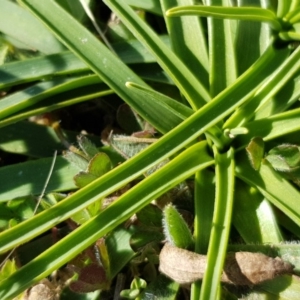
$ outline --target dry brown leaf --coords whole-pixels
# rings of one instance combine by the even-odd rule
[[[293,270],[293,266],[289,263],[284,261],[279,257],[273,258],[267,256],[261,253],[245,252],[238,252],[234,253],[228,253],[225,262],[224,270],[221,277],[221,282],[238,285],[246,285],[250,286],[255,285],[267,280],[270,280],[279,275],[287,274],[291,274]],[[193,252],[178,248],[167,243],[163,248],[160,254],[160,271],[175,281],[181,284],[188,284],[202,279],[207,265],[207,256],[198,254]]]
[[[26,294],[23,299],[26,300],[42,300],[40,299],[47,300],[57,300],[59,299],[59,295],[54,286],[46,279],[44,279],[39,283],[34,286],[30,289],[27,290]]]

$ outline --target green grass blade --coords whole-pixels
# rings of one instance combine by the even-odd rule
[[[299,22],[300,18],[300,11],[299,7],[298,7],[293,10],[289,10],[291,11],[284,16],[284,20],[290,24],[297,24]]]
[[[259,109],[268,103],[272,98],[293,76],[299,72],[300,64],[300,49],[296,49],[282,64],[262,85],[257,91],[256,95],[252,98],[250,102],[246,104],[235,112],[227,121],[224,126],[231,128],[238,126],[243,126],[247,120],[251,119]],[[260,114],[260,118],[269,116],[268,115],[264,116],[265,115]],[[269,112],[270,114],[273,112]]]
[[[102,82],[97,75],[89,75],[77,78],[71,78],[55,79],[51,81],[39,83],[21,91],[3,98],[0,104],[0,123],[12,114],[16,118],[16,114],[20,111],[25,109],[51,96],[61,93],[87,86],[93,85]],[[141,98],[144,103],[149,105],[149,109],[147,111],[148,115],[151,115],[151,123],[155,128],[164,133],[178,125],[183,120],[192,113],[189,108],[184,108],[184,105],[181,104],[172,99],[157,93],[150,88],[146,88],[148,92],[145,98],[143,94]],[[179,111],[175,110],[170,106],[165,104],[165,101],[160,101],[166,99],[169,103],[173,103],[172,106],[177,108]],[[144,86],[140,86],[140,89],[135,89],[135,94],[140,95],[140,90]],[[186,112],[186,114],[182,115],[181,111]]]
[[[143,101],[142,105],[138,96],[133,92],[125,88],[125,82],[130,80],[143,86],[144,83],[111,53],[90,33],[82,27],[70,16],[65,13],[54,1],[50,1],[45,4],[41,5],[40,1],[34,0],[22,0],[22,3],[29,5],[30,9],[40,16],[60,38],[64,39],[64,42],[96,72],[110,86],[129,104],[146,119],[153,123],[149,120],[150,116],[146,113],[148,106]],[[134,23],[126,22],[129,24],[139,26],[143,25],[140,20],[135,23],[137,17],[132,11],[126,8],[126,15]],[[185,72],[183,76],[180,71],[180,78],[183,78],[184,82],[188,81],[188,85],[193,84],[193,81],[187,78]],[[251,84],[256,84],[264,74],[260,74]],[[117,3],[114,4],[122,13],[125,6],[120,8]],[[164,59],[166,55],[158,49],[162,59]],[[65,27],[66,21],[71,26]],[[265,56],[270,58],[268,51]],[[200,99],[197,95],[194,99]],[[59,24],[64,24],[63,28]],[[49,14],[50,10],[53,13]]]
[[[0,31],[13,39],[29,49],[34,49],[46,54],[61,52],[65,49],[63,46],[53,35],[40,21],[35,18],[27,11],[23,8],[17,5],[11,1],[5,0],[0,0],[1,9],[0,12]]]
[[[60,154],[62,150],[66,150],[66,147],[61,141],[55,132],[51,127],[38,124],[34,122],[22,121],[6,127],[0,130],[0,149],[6,152],[25,155],[31,158],[41,158],[53,156],[54,151],[57,150]],[[78,132],[75,131],[63,130],[63,133],[68,141],[72,144],[77,143]],[[102,145],[98,136],[88,134],[86,136],[97,148]],[[112,150],[108,156],[113,157],[113,161],[118,160],[115,164],[119,163],[120,157],[117,153],[116,157],[112,154],[116,153]],[[110,147],[104,146],[105,149],[111,149]],[[103,146],[100,151],[103,152]],[[39,143],[36,142],[38,138]]]
[[[159,4],[156,0],[124,0],[124,2],[131,6],[139,8],[155,13],[159,15],[163,15],[162,14],[161,8]]]
[[[248,21],[239,21],[237,32],[236,41],[236,60],[238,72],[238,75],[242,74],[245,71],[259,58],[269,45],[272,41],[271,40],[272,33],[270,27],[265,23],[254,22]],[[239,6],[249,6],[268,7],[268,0],[239,0]]]
[[[206,169],[203,169],[196,173],[195,180],[195,191],[194,197],[195,209],[194,228],[195,248],[195,252],[197,253],[206,255],[207,253],[210,237],[210,233],[212,225],[213,213],[214,209],[215,189],[215,173],[210,171]],[[191,299],[200,299],[201,283],[200,281],[197,281],[192,284],[191,293]]]
[[[231,84],[237,79],[236,67],[235,52],[234,45],[235,31],[235,27],[232,20],[221,20],[213,18],[208,18],[208,36],[209,46],[210,68],[209,74],[210,88],[210,92],[213,98],[214,97]],[[211,0],[207,2],[211,5],[222,5],[228,4],[228,0]]]
[[[283,31],[279,33],[279,37],[284,41],[300,41],[300,34],[299,32],[291,31]]]
[[[0,196],[0,201],[6,201],[27,195],[37,195],[42,192],[53,158],[44,158],[37,160],[33,160],[0,168],[1,185],[2,185]],[[47,187],[47,192],[58,191],[64,191],[73,190],[77,188],[72,178],[77,174],[79,170],[66,161],[63,157],[58,157],[56,160],[52,176]]]
[[[164,44],[161,41],[155,33],[144,23],[142,21],[131,8],[119,1],[111,0],[103,0],[120,18],[124,23],[145,46],[156,57],[157,61],[174,82],[186,98],[193,109],[196,110],[210,100],[210,97],[207,91],[202,84],[189,70],[175,54]]]
[[[80,56],[85,59],[87,63],[91,65],[95,72],[102,76],[105,82],[110,86],[142,116],[151,124],[159,129],[163,132],[166,132],[178,124],[173,122],[166,124],[166,128],[161,125],[154,120],[163,120],[163,117],[156,117],[157,114],[149,114],[149,111],[153,106],[152,100],[145,98],[141,103],[139,94],[135,93],[135,90],[127,89],[125,85],[126,82],[122,83],[119,81],[126,80],[132,80],[136,83],[146,86],[144,82],[130,70],[110,52],[93,36],[86,30],[79,25],[72,17],[68,15],[53,2],[47,3],[49,11],[53,11],[53,14],[49,15],[48,11],[45,12],[44,4],[42,7],[47,19],[51,24],[52,28],[58,35],[68,39],[67,45],[72,49]],[[66,28],[70,31],[64,30],[63,32],[59,26],[59,24],[66,21],[61,19],[66,16],[69,20],[69,24],[76,27]],[[77,48],[78,34],[82,35],[86,34],[87,37],[81,39],[78,47]],[[92,51],[90,48],[86,49],[86,44],[91,44]],[[46,20],[44,15],[40,15],[45,22]],[[161,110],[156,108],[156,112],[164,112]],[[38,9],[38,5],[34,5],[34,9]],[[74,32],[75,28],[77,28],[78,32]],[[34,1],[27,1],[33,4]],[[95,53],[98,53],[99,58]],[[58,16],[53,18],[54,15]]]
[[[294,10],[298,8],[299,8],[300,2],[299,0],[291,0],[290,9],[290,11]]]
[[[150,97],[153,102],[153,106],[159,105],[161,106],[164,105],[169,109],[171,114],[176,115],[182,120],[186,120],[185,119],[193,114],[193,110],[192,109],[177,101],[165,95],[151,89],[149,89],[143,86],[141,86],[131,82],[127,82],[126,85],[128,88],[132,88],[136,89],[136,92],[141,94],[141,98]],[[155,102],[157,104],[155,105],[154,104]]]
[[[209,65],[207,44],[203,27],[200,18],[188,16],[189,17],[171,18],[165,17],[165,21],[167,26],[170,37],[172,48],[176,54],[196,77],[201,79],[201,81],[208,91],[209,90],[208,75]],[[160,2],[164,13],[170,8],[176,6],[193,4],[193,0],[161,0]]]
[[[65,11],[53,0],[43,2],[36,0],[20,0],[20,2],[26,6],[45,23],[66,46],[77,56],[81,59],[117,94],[145,119],[151,123],[156,123],[147,112],[152,103],[146,103],[146,99],[141,103],[139,96],[132,90],[128,89],[124,84],[128,81],[133,81],[141,85],[146,85],[142,80],[111,52],[90,32],[80,24],[70,15]]]
[[[85,101],[99,97],[100,97],[114,93],[104,84],[102,83],[98,83],[84,87],[72,89],[60,94],[51,96],[48,95],[48,98],[24,109],[15,114],[0,121],[0,127],[4,127],[8,125],[12,124],[18,121],[26,119],[29,117],[44,113],[53,111],[59,109]],[[98,79],[96,75],[91,75]],[[82,77],[79,81],[84,80]],[[42,97],[45,95],[39,95]]]
[[[0,84],[0,89],[26,82],[43,79],[49,77],[71,74],[89,71],[90,69],[85,63],[69,51],[65,51],[59,53],[15,62],[7,63],[1,66],[0,67],[0,73],[1,77]],[[133,41],[121,42],[112,45],[115,51],[122,61],[127,64],[146,63],[151,63],[155,62],[154,57],[142,46],[140,42],[136,40],[131,40]],[[161,36],[162,41],[168,45],[170,39],[166,36]]]
[[[167,16],[171,17],[187,15],[196,15],[208,17],[220,18],[224,19],[247,20],[252,21],[267,22],[274,30],[281,31],[281,25],[276,16],[271,10],[255,7],[228,7],[208,6],[196,5],[194,6],[188,6],[172,8],[167,12]]]
[[[0,283],[0,295],[1,299],[8,299],[15,296],[28,287],[51,273],[53,271],[61,266],[118,225],[126,220],[154,199],[193,174],[198,170],[212,165],[214,161],[206,152],[206,142],[202,142],[196,144],[185,151],[178,156],[168,164],[152,174],[122,196],[97,216],[84,224],[65,238],[61,240],[52,247],[5,280]],[[45,265],[45,261],[49,262]]]
[[[289,1],[282,0],[278,0],[277,11],[277,15],[279,18],[283,18],[290,10],[290,8],[292,4],[293,0]]]
[[[90,85],[101,82],[97,76],[90,75],[90,76],[70,78],[59,78],[49,81],[38,83],[13,94],[11,94],[1,99],[0,106],[0,119],[1,121],[11,115],[18,113],[19,111],[29,107],[49,97],[77,88],[84,86]]]
[[[166,128],[173,128],[180,124],[184,120],[193,113],[192,109],[169,97],[166,96],[153,90],[136,84],[131,82],[127,82],[126,85],[129,89],[134,89],[137,95],[141,95],[141,102],[146,101],[143,99],[147,99],[147,102],[152,103],[152,107],[149,106],[148,113],[152,115],[152,118],[157,120],[157,122],[153,124],[160,132],[165,133],[167,132]]]
[[[69,73],[69,70],[74,73],[88,70],[87,66],[75,56],[70,52],[61,52],[63,53],[56,54],[35,58],[30,59],[23,61],[19,61],[5,64],[0,67],[1,80],[0,84],[0,88],[3,89],[15,85],[36,80],[40,80],[42,78],[47,78],[47,76],[60,75],[65,75]]]
[[[17,122],[17,123],[0,130],[0,149],[5,152],[25,155],[29,157],[39,158],[52,156],[55,150],[59,152],[66,149],[65,148],[51,127],[39,125],[33,122],[23,121],[25,122]],[[74,131],[67,133],[67,138],[72,143],[76,141],[76,137],[77,133]],[[36,143],[37,136],[39,140],[39,143]],[[93,143],[95,143],[95,139],[93,139]],[[90,139],[91,136],[87,137]]]
[[[270,115],[275,114],[286,111],[297,102],[300,96],[300,75],[298,71],[280,90],[273,98],[271,101],[267,101],[266,105],[261,106],[259,110],[255,113],[255,119],[258,120]]]
[[[212,171],[206,170],[202,170],[196,174],[195,183],[195,223],[194,227],[195,247],[195,252],[202,254],[206,254],[208,249],[209,242],[214,208],[215,194],[215,175]]]
[[[211,231],[211,236],[208,249],[207,258],[207,267],[203,279],[200,297],[201,300],[218,299],[218,290],[220,287],[220,279],[226,255],[227,247],[231,224],[231,218],[233,207],[234,175],[234,169],[235,165],[233,157],[233,149],[230,149],[227,153],[223,154],[215,153],[216,167],[216,196],[214,213],[213,218],[213,225]]]

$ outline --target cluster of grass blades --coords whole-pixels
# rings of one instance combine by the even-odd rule
[[[100,4],[96,1],[52,0],[0,0],[0,89],[0,145],[4,163],[0,170],[1,187],[0,192],[0,253],[3,260],[0,275],[0,299],[25,299],[34,293],[45,299],[118,299],[119,295],[128,299],[250,299],[299,299],[300,246],[296,242],[300,237],[300,174],[299,109],[300,87],[300,0],[268,0],[104,0]],[[74,146],[77,129],[63,130],[52,117],[58,112],[91,101],[89,113],[97,115],[117,107],[120,134],[103,134],[101,145],[99,136],[80,136]],[[101,42],[83,10],[82,3],[88,4],[106,31],[105,44]],[[232,253],[241,252],[240,271],[245,280],[235,284],[224,272],[237,269],[230,266]],[[251,280],[251,260],[261,261],[259,272],[266,274],[263,281]],[[15,164],[5,163],[9,153],[23,154],[23,161]],[[49,181],[42,193],[55,149],[59,151]],[[111,11],[118,21],[102,19],[98,9]],[[162,251],[161,270],[168,278],[158,271],[160,252],[165,241],[171,252]],[[33,116],[42,115],[51,126],[40,126]],[[194,275],[189,267],[200,263]],[[191,283],[191,290],[177,283]],[[4,62],[9,55],[16,59],[11,62]],[[62,157],[60,152],[65,146],[69,149]],[[40,204],[35,214],[37,199]]]

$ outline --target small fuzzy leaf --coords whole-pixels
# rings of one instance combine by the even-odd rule
[[[87,209],[91,216],[95,216],[96,215],[101,211],[102,207],[102,200],[104,199],[100,199],[100,200],[88,206]]]
[[[275,170],[285,172],[289,172],[291,171],[289,166],[286,162],[281,156],[275,155],[268,155],[266,158],[266,160],[270,162],[272,166]]]
[[[17,271],[17,266],[14,260],[12,260],[8,259],[3,265],[1,268],[0,277],[0,281],[8,277],[12,274]]]
[[[266,158],[271,164],[274,169],[279,171],[286,172],[290,172],[294,171],[298,169],[300,165],[300,154],[299,147],[295,145],[288,144],[285,144],[278,146],[269,151],[268,156],[267,154]]]
[[[113,135],[110,140],[111,146],[125,158],[127,159],[132,157],[149,146],[149,143],[144,142],[138,138],[130,136],[120,135]]]
[[[59,202],[67,197],[67,195],[62,193],[50,193],[46,195],[45,196],[41,202],[41,206],[45,209],[47,209],[53,206]]]
[[[139,289],[125,289],[127,290],[122,290],[120,294],[121,297],[127,299],[136,299],[136,298],[140,293]]]
[[[85,153],[87,157],[91,159],[93,157],[97,154],[99,153],[99,152],[96,146],[84,135],[81,135],[77,137],[78,143],[83,152]]]
[[[64,158],[66,159],[80,170],[85,171],[87,169],[88,165],[88,161],[82,156],[73,152],[69,151],[68,151],[63,154]]]
[[[5,230],[3,229],[7,228],[9,220],[14,216],[11,210],[7,207],[6,203],[0,203],[0,231]]]
[[[177,295],[179,288],[179,284],[160,274],[160,275],[146,287],[140,295],[140,299],[143,300],[154,299],[165,300],[169,300],[180,299],[175,295]]]
[[[163,212],[164,217],[163,220],[164,233],[167,240],[173,245],[179,248],[191,248],[194,243],[192,235],[186,223],[174,206],[170,204],[166,206]]]
[[[246,149],[250,162],[252,166],[255,170],[259,170],[264,153],[264,143],[263,139],[259,137],[252,138]]]
[[[101,176],[111,170],[112,165],[110,159],[107,154],[103,153],[98,153],[90,160],[88,168],[88,172],[96,177],[96,178]]]
[[[24,220],[28,219],[32,217],[34,213],[33,214],[36,204],[36,199],[32,196],[26,196],[28,197],[24,197],[17,199],[12,200],[7,203],[7,207],[14,213],[15,218],[19,219]]]
[[[84,172],[80,172],[74,176],[74,180],[77,187],[81,188],[87,185],[96,179],[98,177],[90,173]]]
[[[135,277],[131,284],[131,289],[138,289],[145,288],[147,286],[147,282],[143,279],[138,277]]]
[[[90,220],[92,216],[91,215],[87,209],[82,209],[82,210],[71,216],[71,219],[78,224],[83,224],[89,220]]]

